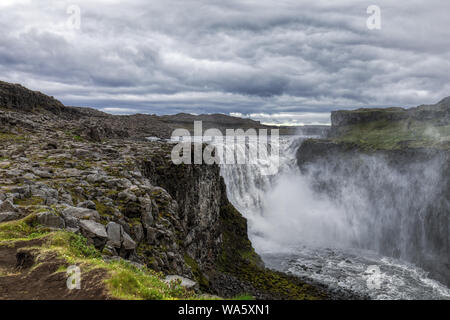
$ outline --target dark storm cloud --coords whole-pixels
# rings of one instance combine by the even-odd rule
[[[405,4],[384,0],[370,2],[353,0],[331,1],[302,1],[234,0],[230,1],[200,0],[129,1],[107,0],[90,1],[22,0],[3,0],[0,4],[0,71],[2,80],[20,83],[55,96],[68,105],[92,106],[114,113],[174,113],[178,112],[209,113],[218,112],[240,114],[267,122],[288,123],[328,123],[329,112],[334,109],[368,106],[410,106],[437,101],[450,94],[450,30],[447,26],[450,4],[437,0],[427,1],[411,0]],[[371,31],[366,28],[367,7],[373,3],[381,7],[383,29]],[[67,28],[68,5],[78,5],[81,10],[81,30]]]

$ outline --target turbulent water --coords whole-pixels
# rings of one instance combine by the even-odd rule
[[[294,274],[305,279],[321,283],[333,289],[350,290],[358,295],[374,299],[450,299],[450,290],[445,286],[429,278],[427,272],[415,266],[402,261],[380,255],[374,251],[362,250],[368,248],[376,250],[376,246],[368,245],[361,241],[368,232],[370,224],[366,223],[365,210],[349,210],[349,206],[353,206],[352,199],[346,199],[345,206],[324,195],[316,193],[311,186],[311,177],[302,175],[296,163],[295,153],[304,137],[281,137],[280,143],[279,172],[275,175],[267,175],[266,167],[276,158],[269,156],[257,163],[247,165],[221,164],[221,172],[226,182],[229,199],[249,221],[249,232],[253,245],[269,267]],[[222,143],[215,143],[216,147],[227,148]],[[246,152],[245,148],[239,149],[235,152]]]

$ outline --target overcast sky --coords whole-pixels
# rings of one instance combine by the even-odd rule
[[[71,0],[0,0],[0,80],[21,84],[54,96],[67,105],[90,106],[115,114],[142,113],[171,114],[180,112],[199,113],[222,113],[246,116],[268,123],[303,124],[329,123],[330,110],[370,106],[414,106],[424,103],[434,103],[450,95],[450,1],[434,0],[383,1],[319,0],[312,1],[294,0],[126,0]],[[378,5],[381,10],[381,30],[369,30],[365,22],[369,16],[366,11],[369,5]],[[76,28],[76,13],[70,5],[77,5],[81,11],[80,28]]]

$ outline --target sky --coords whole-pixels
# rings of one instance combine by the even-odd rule
[[[313,1],[293,0],[129,0],[125,1],[113,0],[0,0],[0,80],[17,83],[53,96],[68,105],[93,107],[114,114],[130,114],[221,113],[251,118],[265,123],[290,125],[328,124],[331,110],[367,107],[407,107],[435,103],[450,95],[450,32],[449,24],[450,2],[439,0],[411,0],[405,1],[383,0],[317,0]],[[379,7],[379,16],[374,17],[374,11],[366,11],[372,5]],[[371,22],[380,21],[379,28],[368,27],[367,19]]]

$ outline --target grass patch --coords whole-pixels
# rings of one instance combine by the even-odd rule
[[[3,223],[0,223],[0,242],[2,245],[11,244],[15,241],[20,240],[30,240],[38,238],[42,238],[44,242],[41,246],[34,248],[44,255],[50,252],[56,252],[58,256],[71,265],[78,265],[85,271],[96,269],[102,269],[106,271],[108,276],[104,280],[106,286],[110,294],[113,298],[130,300],[157,300],[162,299],[167,300],[184,299],[206,299],[193,292],[188,290],[181,286],[179,282],[165,283],[163,274],[156,272],[145,267],[140,269],[128,262],[123,260],[115,261],[104,261],[99,251],[89,244],[87,239],[80,235],[64,231],[58,231],[48,232],[37,224],[36,216],[33,214],[21,220]],[[56,272],[65,272],[66,266],[61,266]],[[7,275],[0,272],[0,276]]]
[[[24,199],[15,199],[14,202],[15,205],[24,206],[36,206],[43,205],[45,201],[45,200],[39,197],[33,196],[35,197],[32,197]]]
[[[48,234],[47,229],[43,228],[39,228],[37,222],[36,215],[32,214],[23,219],[20,220],[2,223],[0,225],[0,243],[4,244],[8,242],[20,240],[30,240],[43,237]]]
[[[112,277],[107,282],[111,289],[111,293],[116,297],[129,300],[138,300],[142,299],[147,300],[161,300],[184,299],[193,299],[197,296],[191,291],[189,291],[182,287],[179,282],[175,281],[169,284],[164,282],[161,274],[145,268],[141,270],[125,261],[122,260],[114,263],[116,267],[112,272]]]
[[[87,239],[84,237],[78,234],[70,234],[69,239],[69,247],[71,250],[76,256],[88,258],[100,258],[101,256],[99,251],[95,249],[94,245],[89,245]]]
[[[105,217],[113,215],[114,211],[113,212],[113,208],[110,207],[97,200],[92,201],[96,204],[96,209],[100,215]]]
[[[75,141],[80,142],[84,141],[84,139],[82,137],[71,131],[65,131],[66,136]]]
[[[184,257],[184,259],[185,263],[190,267],[194,276],[195,280],[199,283],[200,289],[205,290],[209,289],[210,284],[208,280],[203,274],[200,269],[195,259],[194,259],[187,254]]]
[[[3,142],[18,142],[26,140],[26,138],[25,136],[9,133],[0,133],[0,141]]]
[[[255,300],[253,296],[248,294],[242,294],[244,295],[240,295],[233,298],[232,300],[236,300],[249,301]]]
[[[164,282],[163,274],[156,272],[145,267],[140,269],[125,260],[113,261],[108,262],[103,260],[99,251],[89,244],[83,236],[63,231],[58,231],[50,236],[46,246],[46,250],[57,251],[68,263],[80,265],[84,269],[102,268],[108,272],[109,278],[104,280],[112,296],[119,299],[132,300],[160,300],[183,299],[194,299],[198,296],[193,292],[185,289],[180,284],[175,282],[170,284]]]

